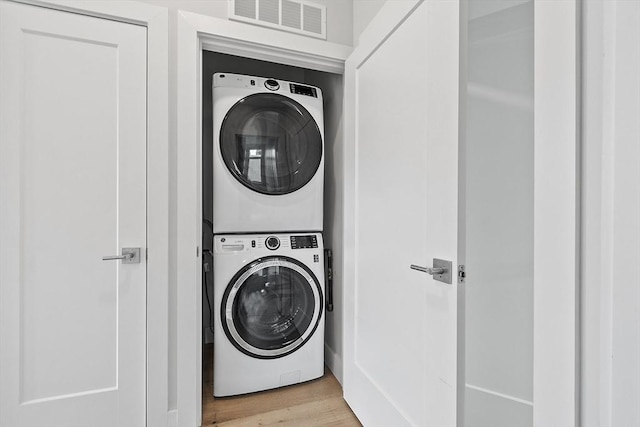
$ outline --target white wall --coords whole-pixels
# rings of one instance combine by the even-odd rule
[[[315,71],[308,71],[304,74],[306,82],[323,88],[323,94],[325,106],[325,158],[324,239],[325,247],[333,250],[333,300],[334,311],[326,312],[325,337],[325,363],[332,371],[338,380],[342,383],[343,327],[343,266],[342,262],[343,226],[343,210],[342,206],[344,174],[343,166],[344,162],[343,113],[342,115],[344,86],[343,76]]]
[[[177,409],[177,322],[176,313],[177,291],[177,236],[176,232],[177,224],[177,128],[176,124],[177,74],[177,17],[179,9],[224,19],[227,17],[228,0],[210,0],[206,1],[188,0],[139,0],[144,2],[168,8],[169,12],[169,102],[170,106],[169,139],[169,226],[170,230],[169,243],[169,315],[169,409]],[[347,45],[352,45],[352,34],[353,6],[351,0],[316,0],[315,2],[327,5],[327,41]]]
[[[601,426],[623,427],[640,425],[640,1],[585,1],[585,25],[583,87],[583,169],[582,322],[582,348],[581,419],[584,427]]]
[[[360,35],[367,26],[382,7],[386,0],[353,0],[353,36],[352,38],[354,47],[358,45]]]

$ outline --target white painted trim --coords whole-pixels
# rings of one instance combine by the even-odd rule
[[[70,0],[14,0],[23,3],[129,23],[147,27],[147,95],[148,99],[147,128],[147,243],[148,251],[147,288],[147,426],[166,426],[168,405],[168,236],[168,12],[166,8],[154,6],[139,2],[121,1],[101,1],[81,2]]]
[[[597,261],[600,268],[597,278],[599,287],[598,298],[601,311],[599,319],[599,364],[600,372],[598,383],[600,404],[597,425],[613,426],[613,387],[612,380],[613,362],[612,358],[613,346],[612,340],[613,324],[613,248],[614,188],[615,148],[612,142],[615,138],[615,66],[616,36],[615,27],[617,2],[613,1],[602,2],[602,52],[597,53],[603,57],[602,71],[601,104],[602,123],[599,152],[601,181],[599,185],[601,207],[599,229],[600,246],[597,255]]]
[[[283,64],[339,74],[344,73],[344,62],[353,48],[347,46],[303,37],[293,34],[275,32],[269,29],[261,28],[222,19],[181,11],[180,16],[190,23],[198,32],[199,39],[204,49],[213,51]]]
[[[168,12],[166,8],[151,5],[141,2],[131,1],[95,0],[88,2],[80,2],[76,0],[9,0],[17,2],[59,10],[107,19],[139,25],[147,27],[156,19],[158,14],[166,14],[168,17]]]
[[[609,39],[611,31],[605,31],[610,13],[605,12],[615,3],[600,0],[585,2],[583,20],[583,97],[584,101],[582,113],[583,154],[582,165],[582,234],[581,273],[582,280],[581,299],[581,405],[580,421],[585,426],[611,426],[610,335],[610,309],[611,305],[609,284],[604,275],[611,268],[609,260],[603,257],[603,251],[608,232],[604,228],[607,215],[603,210],[612,206],[611,200],[606,200],[610,189],[605,183],[605,166],[610,158],[604,143],[605,103],[605,81],[613,81],[605,71],[605,59],[611,56]]]
[[[163,426],[168,408],[169,382],[169,199],[169,142],[168,125],[169,121],[168,80],[168,12],[166,8],[155,7],[148,9],[147,23],[148,51],[147,71],[148,75],[148,124],[147,191],[147,243],[148,247],[147,278],[147,426]]]
[[[614,138],[606,143],[611,144],[613,155],[612,186],[608,193],[613,194],[611,233],[612,243],[610,257],[612,261],[611,276],[611,426],[640,426],[640,332],[640,171],[640,91],[640,1],[615,1],[614,32],[615,36],[614,73],[613,130]]]
[[[178,385],[177,395],[179,416],[178,420],[180,427],[193,427],[200,424],[201,414],[201,280],[200,270],[201,202],[201,58],[203,49],[270,61],[317,70],[341,73],[343,68],[342,64],[351,51],[350,47],[246,25],[182,11],[178,13],[177,128],[178,171],[177,194],[177,352]]]
[[[177,77],[177,253],[177,395],[178,425],[182,427],[193,427],[200,425],[199,420],[201,416],[198,403],[202,398],[198,391],[202,373],[197,371],[201,364],[201,310],[200,299],[201,279],[200,272],[201,256],[199,251],[201,230],[199,208],[201,204],[200,195],[201,182],[199,178],[200,164],[200,149],[199,108],[200,104],[199,83],[201,56],[196,28],[180,12],[178,19],[177,59],[178,63]]]
[[[639,425],[640,419],[637,403],[640,399],[640,319],[638,282],[640,253],[637,243],[640,232],[640,196],[638,192],[640,152],[637,142],[640,131],[637,118],[640,113],[640,51],[637,44],[640,39],[640,5],[636,2],[595,0],[585,3],[585,79],[584,83],[585,103],[583,127],[585,146],[584,159],[584,194],[583,257],[582,340],[583,361],[581,383],[581,423],[586,426],[614,426]]]
[[[577,362],[578,354],[577,342],[578,320],[578,225],[578,161],[579,157],[578,112],[578,6],[575,0],[558,2],[535,0],[534,5],[534,84],[535,88],[534,125],[535,144],[534,155],[534,323],[533,426],[574,426],[578,424]]]

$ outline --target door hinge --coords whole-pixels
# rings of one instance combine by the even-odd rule
[[[466,275],[465,270],[465,266],[463,265],[458,265],[458,270],[457,274],[458,280],[458,284],[464,284],[465,282]]]

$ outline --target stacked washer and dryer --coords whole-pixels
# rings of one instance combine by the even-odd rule
[[[316,379],[324,374],[324,264],[322,230],[323,226],[324,136],[322,93],[319,88],[293,82],[227,73],[215,73],[213,79],[213,163],[214,369],[214,396],[222,397],[259,391]]]

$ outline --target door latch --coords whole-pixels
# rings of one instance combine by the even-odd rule
[[[465,282],[466,277],[465,266],[463,265],[458,265],[458,269],[457,276],[458,284],[464,284]]]

